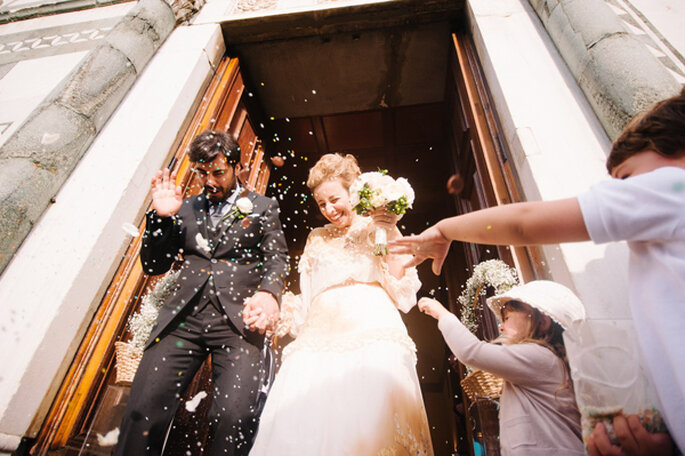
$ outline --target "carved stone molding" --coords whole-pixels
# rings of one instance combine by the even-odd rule
[[[90,41],[96,41],[102,39],[108,31],[112,30],[111,26],[98,29],[90,29],[78,31],[72,31],[59,34],[49,35],[37,38],[31,38],[3,43],[0,43],[0,55],[20,52],[24,52],[51,47],[63,46],[75,43]]]
[[[177,24],[182,23],[186,21],[193,15],[200,10],[200,9],[204,4],[206,0],[165,0],[166,2],[172,9],[176,18]]]
[[[235,8],[235,12],[252,12],[270,9],[274,9],[277,5],[278,1],[276,0],[239,0]]]
[[[628,1],[624,0],[605,0],[622,22],[627,31],[636,36],[659,61],[674,77],[681,84],[685,84],[685,58],[682,57],[667,39],[660,34],[656,26],[652,23]]]

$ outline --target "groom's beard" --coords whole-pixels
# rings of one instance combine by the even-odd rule
[[[216,187],[211,185],[207,185],[204,187],[204,191],[210,201],[214,202],[218,202],[226,199],[228,193],[227,189],[223,189],[220,187]]]

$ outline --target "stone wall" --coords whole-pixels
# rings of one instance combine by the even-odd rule
[[[629,119],[655,102],[676,94],[680,87],[676,80],[642,42],[626,30],[621,21],[604,0],[529,0],[577,82],[584,92],[610,138],[615,140]]]
[[[117,107],[149,60],[175,27],[178,20],[173,9],[162,0],[141,0],[85,58],[77,68],[39,106],[5,143],[0,152],[0,273],[5,268],[38,219],[51,202],[104,124]]]

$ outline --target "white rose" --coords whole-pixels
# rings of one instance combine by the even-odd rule
[[[350,205],[354,208],[358,203],[359,205],[359,200],[360,202],[358,191],[354,192],[350,192],[350,199],[349,197]]]
[[[357,193],[362,187],[362,185],[359,179],[357,179],[350,185],[349,190],[350,194]]]
[[[240,197],[235,203],[236,206],[238,210],[242,213],[246,215],[251,213],[252,212],[254,207],[252,202],[249,198],[245,197]]]
[[[384,176],[381,172],[369,172],[361,174],[360,178],[372,188],[379,188],[382,184],[382,179]]]
[[[375,191],[371,199],[371,203],[374,208],[380,208],[384,206],[388,203],[388,201],[381,192]]]
[[[383,192],[386,197],[388,201],[398,201],[401,197],[405,195],[403,187],[397,182],[393,182],[392,184],[384,188],[384,192]]]
[[[357,203],[359,198],[358,194],[359,192],[363,187],[364,183],[360,177],[358,177],[351,185],[349,189],[350,196],[357,199]]]
[[[406,197],[410,208],[413,203],[415,198],[415,194],[413,189],[406,178],[399,177],[396,182],[402,189],[402,194]]]

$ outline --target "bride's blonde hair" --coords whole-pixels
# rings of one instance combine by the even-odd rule
[[[339,178],[345,187],[349,188],[353,182],[361,173],[359,166],[355,157],[350,154],[343,155],[338,153],[330,153],[322,156],[310,170],[307,182],[308,188],[312,191],[322,183],[327,180]]]

